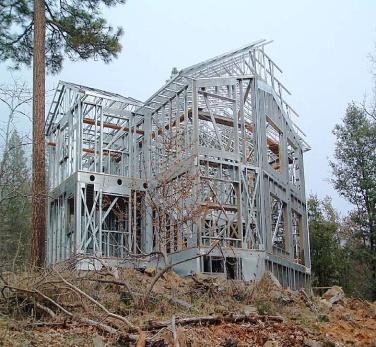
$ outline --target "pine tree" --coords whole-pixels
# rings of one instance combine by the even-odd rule
[[[307,201],[309,221],[311,256],[311,263],[314,281],[317,286],[330,286],[338,283],[338,256],[340,249],[339,241],[337,235],[339,228],[339,220],[338,215],[332,206],[331,200],[328,197],[323,200],[319,200],[316,196],[311,196]]]
[[[80,59],[85,60],[94,57],[98,57],[109,63],[122,50],[119,40],[122,34],[122,28],[115,30],[109,26],[101,15],[102,4],[108,7],[125,2],[125,0],[14,0],[0,0],[0,61],[12,61],[15,68],[25,65],[30,66],[33,60],[33,156],[32,179],[32,241],[31,246],[33,264],[40,266],[44,264],[45,250],[46,197],[45,186],[45,147],[44,128],[45,106],[45,66],[49,72],[55,73],[61,70],[65,54],[72,60]]]
[[[307,201],[309,220],[310,240],[313,281],[315,285],[324,287],[338,285],[342,287],[347,295],[360,297],[372,300],[373,296],[372,271],[372,256],[364,242],[363,237],[354,212],[349,213],[345,218],[340,218],[338,213],[332,206],[331,199],[327,197],[321,200],[315,196],[311,196]]]
[[[45,16],[45,32],[46,36],[45,47],[46,67],[49,72],[55,73],[61,70],[65,56],[72,60],[87,60],[91,58],[101,58],[107,63],[117,56],[121,49],[119,40],[123,32],[122,28],[115,29],[107,23],[101,14],[103,6],[110,7],[120,4],[124,4],[127,0],[47,0],[40,2],[42,11]],[[33,45],[34,15],[34,7],[40,1],[24,0],[0,0],[0,61],[11,61],[16,69],[23,65],[31,66],[33,57]]]
[[[1,165],[2,171],[0,174],[0,197],[1,201],[0,208],[0,262],[9,268],[27,260],[29,252],[30,238],[30,221],[31,215],[30,192],[30,172],[26,156],[23,147],[22,140],[17,131],[13,131],[8,142],[8,144],[4,150]]]

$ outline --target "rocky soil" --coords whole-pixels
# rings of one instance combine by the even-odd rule
[[[310,347],[331,346],[376,346],[376,304],[355,298],[347,298],[340,287],[333,287],[321,297],[311,295],[308,291],[283,289],[272,275],[267,273],[259,283],[246,283],[242,281],[229,281],[221,278],[198,275],[182,278],[172,272],[166,273],[156,284],[149,299],[144,297],[147,288],[155,277],[155,270],[140,271],[128,269],[119,270],[105,269],[94,272],[77,272],[61,268],[42,272],[8,273],[2,274],[0,282],[0,346],[170,346],[223,346],[227,347],[244,346],[306,346]]]

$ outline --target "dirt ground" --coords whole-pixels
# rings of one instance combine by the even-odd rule
[[[320,332],[324,335],[335,341],[337,341],[341,344],[347,346],[376,346],[376,304],[362,300],[349,298],[344,298],[342,302],[332,306],[334,307],[328,313],[329,321],[320,325]]]
[[[164,275],[156,284],[149,299],[141,304],[141,299],[154,277],[154,272],[123,269],[115,274],[108,272],[86,274],[63,271],[59,273],[9,274],[0,283],[0,346],[132,346],[223,346],[227,347],[256,346],[274,347],[279,346],[306,346],[310,347],[331,346],[376,346],[376,304],[342,296],[325,299],[313,296],[303,290],[297,291],[281,288],[269,274],[257,283],[248,283],[198,275],[182,278],[171,272]],[[215,323],[200,323],[179,325],[179,318],[220,317]],[[103,307],[110,312],[125,318],[139,330],[133,330],[104,312]],[[101,323],[113,330],[107,332],[97,326],[82,323],[82,318]],[[149,326],[162,321],[167,321],[166,325],[157,329]],[[252,317],[231,323],[232,317]],[[58,310],[46,297],[59,304],[63,308]],[[62,281],[61,277],[68,281],[73,287]],[[63,313],[62,309],[70,312],[72,316]],[[83,295],[74,288],[78,288],[88,296]]]

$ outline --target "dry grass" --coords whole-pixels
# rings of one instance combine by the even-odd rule
[[[328,330],[335,331],[340,320],[338,312],[321,306],[317,298],[308,297],[304,292],[296,292],[279,288],[266,276],[257,283],[248,283],[201,276],[182,278],[172,272],[166,273],[155,285],[152,295],[146,306],[142,299],[146,289],[153,279],[147,274],[131,269],[92,271],[72,271],[65,265],[55,269],[4,274],[0,284],[0,345],[9,346],[31,345],[46,346],[72,346],[131,345],[135,344],[141,331],[149,321],[158,321],[169,320],[173,317],[192,317],[213,315],[228,316],[242,314],[280,315],[284,317],[284,322],[260,321],[245,323],[226,323],[204,326],[193,326],[178,327],[175,333],[175,341],[170,328],[142,333],[149,345],[172,345],[178,341],[181,346],[244,346],[248,345],[261,346],[267,341],[278,341],[278,346],[300,346],[307,337],[324,340]],[[367,317],[367,323],[371,325],[373,317]],[[329,338],[340,339],[333,333]],[[323,316],[328,317],[329,323],[322,319]],[[93,326],[92,321],[103,326]],[[144,345],[139,341],[138,346]]]

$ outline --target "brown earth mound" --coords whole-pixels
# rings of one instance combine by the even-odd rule
[[[198,275],[183,278],[171,272],[166,273],[154,286],[149,297],[144,296],[156,276],[156,271],[140,271],[129,269],[114,270],[108,269],[92,272],[78,272],[62,267],[41,272],[9,273],[2,275],[0,281],[0,346],[139,346],[267,346],[376,346],[376,304],[344,297],[337,287],[321,298],[312,296],[303,290],[295,291],[281,288],[270,273],[257,283],[247,283],[240,281],[228,281],[221,278]]]

